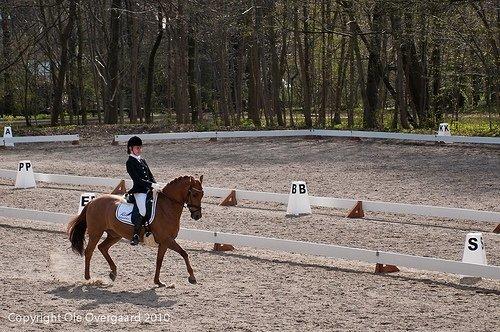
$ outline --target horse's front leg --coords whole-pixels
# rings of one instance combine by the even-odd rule
[[[168,248],[169,248],[175,251],[180,254],[183,258],[185,262],[187,270],[189,274],[188,281],[192,284],[196,284],[197,282],[192,268],[190,264],[189,258],[187,252],[182,248],[180,246],[174,239],[168,239],[167,244],[168,242]]]
[[[154,279],[154,283],[161,287],[165,286],[166,285],[161,282],[160,281],[160,272],[165,253],[168,248],[168,247],[167,243],[163,242],[159,244],[157,256],[156,266],[156,270]]]

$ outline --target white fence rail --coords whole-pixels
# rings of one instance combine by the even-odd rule
[[[143,140],[167,140],[213,138],[237,138],[280,137],[299,137],[308,136],[331,137],[365,138],[376,139],[388,139],[418,141],[439,142],[448,142],[478,144],[491,144],[496,145],[500,144],[500,138],[496,137],[481,137],[459,136],[445,136],[418,134],[381,132],[333,130],[312,129],[308,130],[286,130],[264,131],[234,131],[212,132],[193,132],[171,133],[144,134],[130,135],[115,135],[114,142],[126,142],[131,136],[139,136]]]
[[[426,216],[433,217],[481,221],[500,223],[500,212],[465,209],[435,206],[385,202],[377,201],[362,201],[363,210],[367,211]],[[118,185],[120,179],[109,178],[91,177],[38,173],[34,173],[35,180],[49,183],[66,184],[88,186],[107,186],[114,187]],[[261,202],[272,202],[276,203],[287,204],[289,195],[285,194],[242,190],[235,190],[237,200],[247,200]],[[313,206],[340,209],[350,209],[359,201],[352,199],[343,199],[327,197],[310,196],[310,204]],[[231,193],[231,189],[211,187],[204,187],[205,196],[222,198],[226,197]],[[0,169],[0,178],[15,179],[17,172],[15,171]],[[126,180],[126,185],[130,187],[132,184],[131,180]]]
[[[15,143],[13,144],[22,143],[33,143],[56,142],[79,142],[79,135],[75,135],[63,135],[41,136],[18,136],[10,138],[0,138],[0,146],[5,145],[5,143]]]
[[[191,229],[181,228],[178,238],[184,240],[208,243],[230,243],[234,245],[279,251],[328,257],[336,259],[353,260],[368,263],[390,264],[415,269],[487,278],[500,280],[500,266],[473,264],[441,259],[409,255],[383,251],[362,249],[318,243],[271,238]],[[0,207],[0,217],[45,221],[45,222],[66,223],[75,216],[68,214],[4,207]]]
[[[192,132],[170,133],[143,134],[131,135],[115,135],[114,142],[125,142],[133,136],[138,136],[145,140],[171,140],[184,139],[229,138],[240,138],[263,137],[295,137],[300,136],[313,135],[313,130],[277,130],[273,131],[236,131],[214,132]]]

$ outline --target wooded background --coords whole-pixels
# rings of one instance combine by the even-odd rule
[[[0,116],[24,116],[27,126],[38,114],[48,114],[51,124],[86,124],[91,118],[100,123],[155,122],[154,114],[165,114],[181,124],[213,122],[220,126],[251,125],[257,127],[333,127],[340,124],[347,128],[383,129],[435,128],[445,115],[454,119],[471,114],[482,114],[495,119],[500,111],[499,75],[500,71],[500,1],[417,0],[310,0],[306,1],[242,0],[151,0],[143,1],[121,0],[1,0]]]

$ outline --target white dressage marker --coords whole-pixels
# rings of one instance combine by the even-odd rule
[[[464,247],[462,262],[467,263],[478,264],[483,265],[487,265],[486,251],[484,243],[483,235],[479,231],[474,233],[468,233],[466,236]],[[460,281],[462,283],[468,284],[472,284],[477,282],[482,279],[478,277],[473,277],[462,275]]]
[[[291,215],[296,216],[308,214],[311,214],[311,209],[310,204],[306,182],[302,181],[293,181],[291,186],[286,215],[291,217]]]
[[[12,128],[10,127],[4,127],[4,132],[3,136],[4,144],[6,147],[14,147],[12,131]]]
[[[28,188],[32,188],[36,187],[35,177],[34,176],[33,167],[32,163],[28,160],[24,160],[19,162],[18,170],[16,178],[15,187],[16,188],[20,188],[24,189]]]
[[[451,136],[451,133],[449,128],[449,124],[447,123],[440,123],[439,126],[437,135],[440,136]]]
[[[79,202],[78,214],[80,214],[85,206],[92,200],[95,199],[96,195],[95,193],[82,193]]]
[[[438,142],[443,143],[452,143],[454,142],[450,141],[451,136],[451,132],[448,123],[440,123],[438,128],[437,137],[435,138],[442,138],[446,137],[446,139],[442,140],[438,140]]]

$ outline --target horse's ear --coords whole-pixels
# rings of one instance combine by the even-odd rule
[[[203,180],[203,175],[201,175],[200,178],[200,184],[202,184]]]

